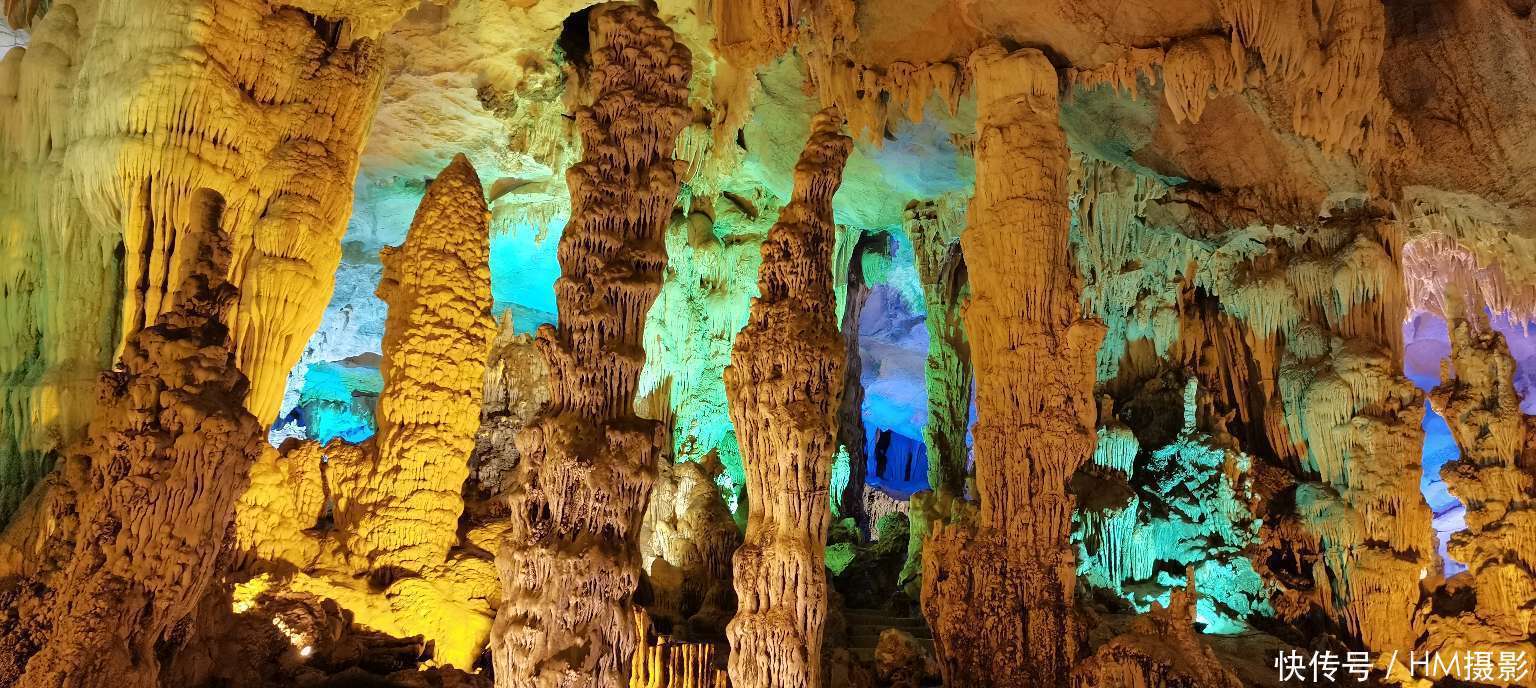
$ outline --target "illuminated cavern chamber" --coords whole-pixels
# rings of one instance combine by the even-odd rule
[[[0,42],[0,375],[0,686],[1007,687],[1366,685],[1536,686],[1536,143],[1536,23],[1525,0],[1177,0],[1155,7],[1097,0],[743,1],[267,0],[7,0]]]

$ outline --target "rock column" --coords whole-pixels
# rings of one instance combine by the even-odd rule
[[[50,533],[44,553],[64,553],[60,561],[30,565],[50,571],[23,582],[17,608],[26,610],[28,627],[7,627],[0,641],[13,658],[5,665],[17,675],[0,675],[0,684],[40,688],[117,686],[151,688],[159,684],[160,661],[175,643],[215,575],[218,559],[249,469],[259,454],[262,438],[259,423],[242,406],[250,386],[238,368],[224,320],[236,299],[236,290],[223,279],[229,255],[217,226],[224,206],[217,194],[204,190],[193,196],[194,227],[203,239],[198,260],[192,262],[172,308],[160,314],[153,325],[129,336],[117,367],[103,375],[97,389],[100,403],[85,440],[67,454],[51,486],[52,514],[62,528]]]
[[[974,432],[977,512],[955,524],[936,526],[925,550],[922,599],[947,685],[1066,687],[1079,643],[1071,612],[1077,560],[1069,542],[1074,499],[1067,489],[1069,478],[1092,454],[1095,444],[1095,356],[1104,327],[1078,318],[1080,287],[1069,247],[1068,152],[1059,117],[1057,73],[1043,54],[1030,48],[1009,53],[992,44],[970,58],[977,96],[976,190],[961,240],[973,294],[964,314],[976,372],[979,416]]]
[[[1486,327],[1474,328],[1472,320],[1458,319],[1451,321],[1451,356],[1447,364],[1447,379],[1430,395],[1436,410],[1444,416],[1463,455],[1441,470],[1451,493],[1465,503],[1467,529],[1452,536],[1448,548],[1451,557],[1466,564],[1469,570],[1453,579],[1473,591],[1476,604],[1468,611],[1430,616],[1425,649],[1446,655],[1470,651],[1536,653],[1532,632],[1536,625],[1532,610],[1536,605],[1536,417],[1522,415],[1513,381],[1516,367],[1501,334]]]
[[[729,664],[730,683],[737,688],[815,688],[821,685],[820,662],[823,627],[827,609],[827,575],[824,562],[830,512],[830,471],[837,445],[837,414],[842,394],[846,351],[837,324],[831,264],[835,239],[831,204],[852,146],[834,109],[815,116],[811,136],[796,166],[794,194],[764,243],[758,298],[753,301],[749,323],[736,338],[731,366],[725,372],[731,416],[739,435],[746,472],[749,513],[745,541],[733,560],[739,612],[726,630],[732,649]]]
[[[563,274],[555,286],[560,325],[540,327],[537,343],[550,365],[551,400],[516,440],[523,458],[507,487],[512,520],[497,557],[504,592],[491,642],[498,687],[567,688],[577,686],[616,688],[626,684],[636,641],[631,601],[640,573],[638,538],[664,437],[658,422],[635,416],[636,387],[645,357],[642,345],[645,317],[660,289],[666,258],[663,236],[679,192],[681,167],[672,157],[676,136],[687,123],[691,55],[669,28],[640,6],[613,4],[596,6],[590,14],[590,49],[586,88],[593,103],[575,113],[585,158],[567,172],[573,211],[557,250]]]

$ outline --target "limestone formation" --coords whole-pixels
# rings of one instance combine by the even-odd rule
[[[164,649],[180,643],[190,616],[216,576],[219,557],[248,468],[260,452],[261,426],[242,405],[249,386],[237,365],[225,319],[238,296],[224,276],[230,258],[221,229],[225,207],[219,195],[205,188],[198,193],[193,231],[202,238],[198,256],[187,267],[174,306],[128,338],[118,365],[100,377],[98,411],[85,439],[68,450],[42,496],[55,527],[39,533],[38,548],[17,566],[0,571],[15,594],[9,601],[27,615],[24,622],[5,627],[2,642],[12,657],[0,682],[9,686],[157,686]]]
[[[1189,588],[1174,593],[1168,605],[1137,617],[1128,631],[1105,644],[1075,670],[1071,686],[1078,688],[1240,688],[1245,685],[1196,634],[1194,626],[1196,620],[1193,576],[1191,572]]]
[[[1472,601],[1438,605],[1428,619],[1425,649],[1442,653],[1480,651],[1536,654],[1532,636],[1532,604],[1536,597],[1536,472],[1536,418],[1522,414],[1511,382],[1515,367],[1502,336],[1474,320],[1456,319],[1451,322],[1451,355],[1444,364],[1446,379],[1432,394],[1433,407],[1446,419],[1463,455],[1441,470],[1452,493],[1466,504],[1466,530],[1452,535],[1448,554],[1468,569],[1447,582],[1450,590],[1468,590]]]
[[[831,263],[835,235],[831,207],[852,145],[835,110],[826,110],[813,119],[811,136],[796,166],[794,196],[765,240],[758,298],[753,301],[750,320],[736,339],[731,366],[724,371],[731,411],[741,441],[750,498],[745,541],[735,554],[734,574],[739,610],[729,627],[731,684],[739,688],[812,688],[821,685],[821,640],[827,608],[827,585],[823,565],[830,511],[830,470],[836,447],[836,412],[841,398],[845,349],[837,330]]]
[[[1285,685],[1285,660],[1362,651],[1381,657],[1368,683],[1532,686],[1513,657],[1535,656],[1536,327],[1536,35],[1533,0],[658,0],[636,3],[580,0],[4,0],[0,44],[0,640],[0,686],[400,686],[556,688],[869,688],[944,683],[965,688]]]
[[[970,522],[935,527],[924,552],[923,609],[934,634],[945,682],[973,686],[1067,686],[1080,632],[1071,614],[1076,562],[1068,541],[1074,499],[1066,488],[1071,475],[1091,456],[1095,442],[1094,360],[1103,326],[1078,318],[1079,282],[1068,247],[1067,149],[1058,118],[1056,72],[1041,52],[1028,49],[1008,53],[994,44],[972,55],[971,66],[977,94],[977,189],[961,241],[972,291],[964,316],[976,373],[979,416],[974,433],[977,512]]]
[[[436,663],[470,669],[488,637],[495,586],[490,561],[458,551],[462,495],[481,414],[486,360],[494,333],[489,267],[489,218],[480,180],[466,158],[458,155],[429,186],[403,245],[384,251],[385,272],[378,291],[390,307],[383,346],[384,386],[379,399],[379,434],[361,445],[290,443],[280,452],[268,452],[251,471],[252,487],[243,497],[235,534],[249,569],[279,577],[279,588],[335,600],[363,625],[401,637],[422,636],[433,643]]]
[[[61,0],[49,3],[6,3],[12,20],[31,24],[31,45],[8,53],[0,78],[0,119],[7,123],[0,151],[0,176],[15,180],[16,191],[0,198],[6,253],[4,308],[8,330],[38,345],[0,349],[0,370],[19,383],[4,387],[7,424],[0,464],[0,521],[47,468],[46,452],[78,436],[89,415],[91,381],[129,337],[175,305],[176,289],[195,264],[201,241],[194,205],[202,189],[223,198],[222,226],[230,238],[229,278],[240,292],[228,322],[240,368],[252,382],[246,405],[265,425],[275,416],[285,378],[320,319],[337,266],[360,155],[383,74],[375,45],[383,28],[413,4],[405,1],[279,4],[256,0],[175,0],[146,13],[138,3],[115,0]],[[327,4],[322,16],[305,10],[309,4]]]
[[[965,436],[969,427],[972,368],[961,315],[966,286],[965,266],[959,242],[964,222],[962,209],[955,207],[954,199],[947,198],[934,202],[912,202],[907,207],[906,228],[912,239],[919,277],[922,281],[929,338],[925,382],[928,392],[928,419],[924,429],[924,442],[928,450],[929,489],[955,496],[964,496],[968,457]]]
[[[629,604],[639,576],[638,537],[663,437],[656,422],[636,417],[634,408],[639,374],[644,363],[643,330],[646,315],[659,290],[666,260],[663,236],[677,196],[680,171],[671,156],[675,137],[686,123],[690,54],[666,26],[641,7],[609,4],[591,10],[586,88],[593,102],[576,112],[584,158],[568,172],[573,214],[560,241],[561,276],[555,286],[560,325],[541,327],[538,341],[550,367],[550,402],[517,438],[522,460],[507,492],[512,520],[496,557],[504,588],[491,644],[498,686],[589,686],[612,688],[622,684],[636,643]]]

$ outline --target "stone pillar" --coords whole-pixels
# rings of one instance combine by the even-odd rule
[[[734,579],[738,596],[738,614],[726,630],[732,649],[729,664],[730,683],[736,688],[819,688],[820,657],[827,602],[827,574],[823,563],[830,516],[830,471],[837,445],[837,412],[842,394],[845,349],[837,326],[831,263],[835,238],[831,205],[853,142],[841,133],[841,119],[832,109],[814,117],[811,136],[795,168],[794,194],[764,243],[758,297],[753,303],[749,323],[736,338],[731,366],[724,371],[732,419],[739,434],[746,471],[749,514],[745,540],[734,559]]]
[[[966,434],[969,428],[972,366],[961,315],[961,305],[966,284],[965,263],[959,245],[960,234],[964,226],[962,211],[946,202],[913,202],[906,207],[905,224],[913,245],[918,274],[923,288],[929,343],[925,381],[928,396],[927,419],[923,435],[928,457],[928,482],[931,490],[957,496],[964,496],[967,458]]]
[[[203,190],[193,196],[192,211],[202,244],[177,293],[175,305],[158,315],[153,325],[130,334],[116,369],[103,374],[98,387],[99,406],[84,441],[70,450],[49,485],[50,514],[58,528],[45,530],[44,561],[27,562],[14,603],[27,622],[6,628],[0,644],[11,656],[0,684],[32,688],[120,686],[142,688],[157,687],[165,642],[180,631],[216,575],[219,556],[251,464],[257,459],[263,440],[259,422],[242,406],[250,384],[239,371],[224,320],[238,295],[224,279],[229,254],[217,226],[224,206],[218,194]]]
[[[637,417],[633,408],[642,365],[644,319],[659,291],[665,262],[664,233],[678,196],[681,168],[672,158],[676,136],[687,123],[691,56],[669,28],[643,7],[612,3],[595,7],[590,14],[590,65],[583,88],[594,100],[575,114],[585,157],[567,172],[573,210],[557,251],[563,274],[555,286],[560,325],[540,327],[539,345],[550,365],[551,401],[517,438],[522,459],[507,487],[512,519],[497,556],[504,593],[491,639],[497,686],[522,688],[617,687],[627,684],[636,639],[631,604],[640,573],[638,538],[664,437],[658,422]]]
[[[994,43],[970,57],[977,97],[976,190],[961,240],[973,294],[964,314],[976,372],[979,417],[974,433],[976,513],[935,528],[924,553],[923,608],[933,632],[946,685],[1066,687],[1079,645],[1077,626],[1071,615],[1077,559],[1069,541],[1074,499],[1067,489],[1070,477],[1091,455],[1095,445],[1095,358],[1103,325],[1079,319],[1080,285],[1069,248],[1068,153],[1060,123],[1057,72],[1042,53],[1031,48],[1008,53]]]
[[[1413,646],[1417,635],[1412,623],[1421,595],[1421,582],[1435,571],[1430,513],[1420,493],[1423,394],[1403,375],[1402,324],[1406,298],[1400,271],[1401,241],[1397,227],[1383,220],[1365,216],[1339,216],[1319,234],[1308,254],[1290,255],[1277,245],[1268,260],[1293,266],[1330,265],[1334,273],[1329,281],[1308,280],[1306,272],[1294,268],[1290,280],[1302,306],[1299,323],[1287,332],[1277,377],[1287,435],[1301,460],[1304,479],[1295,492],[1296,512],[1323,553],[1313,573],[1324,609],[1367,648],[1384,652]]]

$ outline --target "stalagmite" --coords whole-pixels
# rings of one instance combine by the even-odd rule
[[[188,264],[174,307],[161,313],[153,325],[128,337],[118,366],[102,376],[99,388],[100,407],[86,438],[62,459],[49,498],[54,518],[78,528],[60,528],[43,536],[43,558],[22,564],[22,571],[5,571],[24,591],[19,608],[30,612],[26,627],[10,627],[0,642],[14,658],[6,666],[20,674],[0,677],[0,684],[27,687],[157,687],[164,647],[176,645],[186,622],[216,574],[216,563],[250,464],[257,458],[262,438],[258,421],[241,406],[249,385],[236,366],[225,318],[238,295],[224,277],[229,258],[222,231],[222,198],[206,189],[197,192],[192,228],[200,238],[199,255]]]
[[[836,517],[853,519],[871,533],[874,529],[874,522],[867,519],[863,497],[867,476],[866,429],[863,418],[864,389],[862,379],[862,365],[859,342],[862,315],[870,294],[870,287],[865,278],[862,263],[866,236],[859,232],[846,241],[851,245],[846,265],[834,265],[834,276],[845,270],[846,276],[840,329],[843,337],[845,351],[841,401],[837,412],[838,424],[838,449],[846,454],[847,470],[846,482],[839,486],[834,478],[832,498]]]
[[[335,525],[349,554],[366,558],[371,572],[396,568],[419,574],[441,564],[457,540],[457,523],[464,504],[461,496],[481,409],[486,359],[495,330],[490,313],[489,220],[479,178],[461,154],[430,185],[403,246],[383,251],[384,275],[377,291],[389,307],[382,352],[384,385],[379,401],[376,453],[360,466],[333,460],[329,469],[335,490],[348,498],[335,507]]]
[[[1516,369],[1502,335],[1460,317],[1451,322],[1451,356],[1443,365],[1446,379],[1432,394],[1433,407],[1445,418],[1462,453],[1461,458],[1441,469],[1451,492],[1466,505],[1466,530],[1451,536],[1449,556],[1467,565],[1467,571],[1452,578],[1447,588],[1470,591],[1472,598],[1459,603],[1438,604],[1426,622],[1427,636],[1423,649],[1444,654],[1476,652],[1510,652],[1536,656],[1536,417],[1522,415],[1512,381]]]
[[[1076,669],[1071,685],[1075,688],[1241,688],[1245,685],[1216,655],[1195,631],[1196,611],[1194,576],[1191,571],[1186,589],[1174,592],[1168,605],[1137,617],[1128,631],[1108,642]]]
[[[1074,501],[1066,486],[1072,475],[1092,454],[1095,442],[1095,355],[1104,326],[1078,319],[1080,288],[1068,245],[1068,154],[1058,116],[1057,75],[1043,54],[1030,48],[1009,54],[994,44],[972,54],[971,65],[977,96],[976,189],[961,242],[973,293],[964,315],[976,373],[979,416],[974,432],[977,513],[966,522],[935,527],[924,553],[923,608],[933,632],[946,684],[973,686],[1067,686],[1078,645],[1078,627],[1071,614],[1076,562],[1068,541]]]
[[[902,585],[916,594],[921,589],[922,547],[933,523],[943,520],[950,502],[965,496],[969,453],[966,441],[970,420],[971,382],[973,374],[961,317],[961,307],[967,286],[959,240],[964,224],[963,208],[951,197],[933,201],[908,203],[905,215],[905,227],[912,241],[917,270],[923,291],[929,345],[924,378],[927,395],[927,418],[922,433],[927,454],[929,491],[914,495],[908,511],[910,517],[909,550],[900,578]]]
[[[660,288],[665,262],[664,233],[678,195],[680,168],[671,157],[678,132],[686,125],[690,54],[667,27],[641,7],[605,3],[591,10],[588,85],[593,104],[576,112],[585,158],[568,172],[573,214],[560,240],[561,278],[555,283],[560,325],[540,327],[539,344],[550,365],[551,401],[517,439],[523,458],[506,492],[513,518],[496,557],[504,589],[491,644],[497,685],[511,687],[589,686],[611,688],[623,685],[636,642],[629,604],[639,576],[638,537],[664,435],[656,422],[636,417],[633,405],[643,361],[644,319]]]
[[[379,434],[361,445],[301,443],[267,455],[252,470],[252,487],[242,498],[235,536],[249,564],[283,576],[290,566],[299,571],[279,588],[334,599],[364,626],[402,636],[422,635],[434,643],[434,661],[469,670],[483,647],[489,628],[494,587],[490,561],[456,552],[465,483],[482,407],[486,360],[495,331],[489,269],[489,215],[478,174],[460,154],[429,185],[403,245],[383,251],[384,273],[378,293],[390,305],[383,346],[384,386],[379,399]],[[330,524],[312,531],[324,519]]]
[[[734,557],[739,612],[726,631],[732,648],[729,666],[732,685],[741,688],[815,688],[821,685],[821,640],[828,603],[824,559],[829,517],[830,469],[836,447],[836,413],[842,393],[845,352],[835,318],[831,260],[834,240],[831,205],[853,142],[840,133],[842,123],[835,110],[824,110],[813,119],[811,136],[795,168],[795,195],[764,243],[758,298],[753,301],[749,323],[736,338],[732,363],[725,373],[732,418],[737,428],[747,469],[748,519],[745,541]]]

